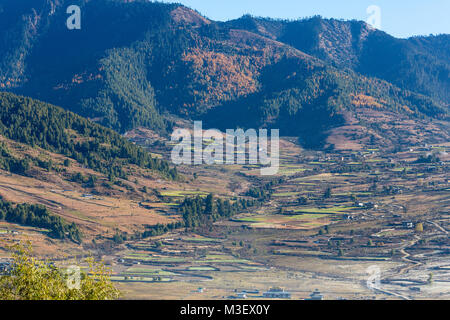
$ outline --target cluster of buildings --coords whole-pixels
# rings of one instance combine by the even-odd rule
[[[274,287],[262,293],[261,297],[267,299],[291,299],[292,295],[290,292],[286,291],[282,288]],[[259,295],[259,290],[242,290],[233,296],[227,297],[234,299],[247,299],[251,295]],[[317,288],[316,290],[309,295],[310,296],[307,300],[323,300],[323,296]]]
[[[285,291],[284,289],[280,288],[272,288],[267,291],[263,293],[263,298],[267,298],[271,299],[275,298],[280,299],[290,299],[291,297],[291,293]]]

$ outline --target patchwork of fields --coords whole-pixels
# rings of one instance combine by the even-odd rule
[[[258,293],[248,296],[255,299],[271,287],[280,286],[291,292],[294,299],[304,299],[317,288],[328,298],[360,299],[365,298],[449,298],[450,291],[446,285],[449,274],[449,264],[450,189],[448,171],[450,146],[446,144],[415,147],[405,151],[393,152],[362,146],[356,150],[326,152],[302,150],[290,137],[281,141],[280,169],[276,177],[262,177],[258,165],[223,165],[179,166],[183,180],[167,182],[138,171],[131,177],[116,184],[107,192],[98,186],[95,190],[59,178],[57,174],[48,171],[46,183],[30,177],[18,177],[5,173],[0,174],[0,194],[9,201],[45,204],[52,212],[80,225],[85,237],[82,245],[48,238],[46,230],[5,223],[0,224],[0,240],[10,243],[32,239],[37,254],[48,257],[59,257],[59,264],[64,265],[85,255],[87,250],[105,261],[113,272],[113,280],[129,298],[219,299],[232,298],[243,289]],[[210,194],[232,202],[238,199],[256,200],[257,204],[227,219],[199,226],[194,230],[180,229],[161,235],[143,238],[137,236],[149,226],[181,221],[179,207],[186,198],[205,197]],[[384,291],[374,291],[366,287],[367,268],[375,265],[383,270]],[[427,163],[417,161],[418,157],[431,152],[439,154],[440,162]],[[167,159],[170,149],[161,148],[152,151]],[[253,188],[265,189],[257,198],[248,192]],[[115,243],[113,235],[122,234],[124,240]],[[433,283],[426,282],[433,273]],[[0,256],[6,256],[8,252],[2,251]]]

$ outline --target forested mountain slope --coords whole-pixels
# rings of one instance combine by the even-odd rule
[[[66,156],[75,160],[86,167],[101,173],[116,177],[126,177],[126,166],[133,165],[153,170],[168,178],[177,179],[177,173],[175,168],[171,168],[167,162],[159,159],[153,159],[146,151],[130,142],[112,130],[101,126],[68,111],[33,99],[0,92],[0,135],[8,139],[34,147],[38,147],[48,151]],[[31,159],[24,157],[18,158],[11,154],[4,145],[0,145],[1,149],[1,157],[0,161],[2,169],[19,174],[26,174]]]
[[[449,110],[448,35],[407,39],[397,39],[369,27],[364,22],[327,20],[318,17],[296,21],[284,21],[248,17],[224,23],[214,22],[181,5],[136,1],[105,0],[91,1],[40,0],[24,1],[5,0],[0,11],[0,87],[58,105],[122,133],[142,125],[164,135],[172,131],[171,114],[189,119],[205,119],[209,125],[221,128],[267,126],[281,128],[281,134],[301,136],[303,144],[320,148],[329,128],[344,125],[348,118],[343,116],[346,112],[357,113],[364,107],[392,112],[413,118],[448,119]],[[80,5],[82,14],[81,30],[68,30],[66,8],[73,4]]]
[[[364,75],[383,79],[403,88],[425,94],[450,104],[450,35],[446,34],[424,37],[414,37],[407,39],[398,39],[374,28],[361,21],[347,21],[332,19],[325,19],[318,16],[296,21],[285,21],[246,16],[226,23],[227,27],[237,27],[269,37],[292,46],[302,51],[340,68],[349,68]]]

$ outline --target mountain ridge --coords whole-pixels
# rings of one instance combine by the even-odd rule
[[[427,36],[419,36],[402,39],[396,38],[382,31],[375,29],[363,21],[352,20],[348,21],[333,19],[326,19],[316,16],[311,18],[292,21],[252,17],[247,15],[239,19],[228,22],[232,25],[237,24],[244,28],[249,28],[258,33],[262,25],[266,31],[269,25],[276,32],[269,33],[272,37],[332,64],[338,67],[348,68],[367,76],[377,77],[397,85],[403,86],[412,91],[428,95],[435,98],[440,99],[448,104],[450,100],[448,94],[450,87],[449,75],[450,69],[448,62],[449,58],[449,51],[450,35],[446,34]],[[445,86],[436,91],[425,87],[413,75],[409,82],[403,79],[396,79],[394,75],[386,72],[393,68],[383,65],[383,60],[396,64],[395,72],[406,73],[407,68],[421,64],[426,65],[421,59],[431,63],[434,57],[437,61],[439,77],[446,80]],[[430,53],[419,49],[426,45],[436,55],[431,58]],[[442,49],[434,43],[439,41],[441,46],[446,45],[446,49]],[[402,60],[406,61],[407,65],[401,65]],[[415,72],[426,73],[421,69]],[[426,81],[433,81],[430,76]]]
[[[20,17],[19,22],[3,21],[4,30],[15,30],[15,34],[22,34],[18,43],[8,46],[8,32],[0,33],[0,52],[4,53],[0,65],[9,67],[0,69],[0,86],[4,89],[54,103],[122,133],[142,125],[162,134],[170,132],[174,124],[167,115],[172,114],[189,119],[203,119],[215,127],[279,125],[288,134],[303,136],[322,136],[326,127],[343,125],[345,121],[338,113],[349,111],[357,112],[362,99],[355,104],[355,97],[364,95],[377,102],[372,105],[399,112],[407,112],[411,117],[447,119],[449,109],[448,50],[448,35],[406,39],[396,39],[359,21],[343,21],[316,17],[293,21],[277,20],[247,16],[227,22],[215,22],[182,5],[119,0],[77,1],[70,3],[80,5],[83,13],[81,30],[67,30],[64,25],[67,15],[63,9],[68,2],[61,0],[28,1],[21,5],[9,0],[3,6],[17,10],[13,17]],[[321,143],[306,143],[312,147],[321,147],[324,138]],[[238,123],[246,114],[247,123]],[[296,131],[300,124],[306,128]],[[222,109],[227,117],[221,117]]]

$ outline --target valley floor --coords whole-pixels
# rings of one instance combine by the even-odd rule
[[[448,235],[450,224],[449,145],[413,146],[407,151],[391,152],[368,147],[355,151],[318,152],[302,150],[293,139],[286,138],[281,141],[281,168],[269,196],[259,205],[248,209],[226,220],[192,230],[175,230],[159,236],[114,243],[110,240],[118,227],[124,233],[139,229],[142,224],[166,223],[180,220],[177,208],[185,197],[204,196],[211,192],[224,199],[249,198],[246,193],[249,188],[260,187],[275,178],[262,178],[256,165],[180,167],[180,172],[186,177],[185,181],[166,183],[137,174],[127,182],[139,191],[144,185],[157,191],[158,196],[128,193],[118,188],[106,195],[91,195],[85,187],[58,180],[50,172],[47,181],[0,173],[0,194],[10,201],[46,204],[56,214],[80,224],[87,237],[81,245],[47,237],[45,230],[0,222],[0,241],[14,242],[30,239],[38,255],[56,260],[63,267],[90,254],[103,259],[113,272],[112,279],[128,299],[240,299],[245,290],[247,299],[259,299],[271,288],[280,287],[291,294],[291,299],[307,299],[316,288],[327,299],[450,299],[450,243]],[[440,155],[440,162],[424,163],[415,161],[421,156],[432,152]],[[369,288],[367,280],[381,280],[377,289]],[[167,158],[166,150],[152,150]],[[8,257],[8,251],[2,250],[0,258]]]

